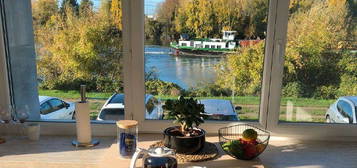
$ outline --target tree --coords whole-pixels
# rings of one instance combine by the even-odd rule
[[[42,36],[41,39],[48,39],[48,41],[39,41],[42,50],[46,50],[39,55],[38,70],[39,74],[44,80],[41,86],[50,89],[77,89],[81,83],[87,84],[90,90],[105,91],[111,92],[122,90],[121,64],[121,46],[122,42],[120,37],[120,32],[110,20],[101,18],[101,15],[89,15],[85,17],[77,17],[73,10],[68,10],[64,17],[61,15],[53,19],[51,31],[46,31],[47,29],[38,30],[47,32],[38,34]]]
[[[112,0],[111,7],[111,12],[113,19],[114,22],[119,30],[122,30],[122,15],[121,0]]]
[[[216,13],[218,30],[224,30],[228,31],[233,30],[242,30],[242,25],[241,23],[243,15],[242,10],[242,5],[236,0],[215,0],[217,1],[213,1],[214,8],[213,8],[215,12]]]
[[[160,38],[163,32],[163,24],[160,22],[154,19],[150,18],[145,18],[145,39],[151,44],[159,45],[161,44],[161,40]]]
[[[337,93],[341,96],[352,96],[357,95],[357,53],[353,52],[347,52],[343,54],[343,58],[340,60],[339,65],[339,66],[343,72],[341,76],[341,82],[339,86],[339,93]]]
[[[265,34],[267,29],[267,20],[269,5],[269,1],[265,0],[253,0],[249,1],[244,2],[246,3],[242,3],[243,5],[243,11],[245,16],[243,20],[247,24],[243,25],[244,33],[244,38],[248,39],[265,38]]]
[[[164,43],[167,43],[176,39],[178,39],[179,35],[180,34],[176,31],[175,24],[175,20],[177,15],[180,2],[179,0],[165,0],[165,1],[161,3],[157,9],[157,19],[163,26],[162,30],[163,32],[161,39]]]
[[[62,15],[65,15],[67,12],[67,10],[73,10],[74,14],[77,15],[79,14],[79,6],[77,0],[63,0],[61,4],[61,6],[60,11]]]
[[[356,54],[348,51],[351,41],[348,41],[348,31],[351,24],[347,1],[339,0],[337,4],[335,1],[313,1],[313,3],[305,2],[304,8],[296,8],[290,16],[288,24],[287,43],[285,54],[284,73],[283,85],[285,91],[294,90],[294,96],[332,98],[336,96],[338,89],[339,95],[351,95],[356,94],[356,76],[356,64],[357,58]],[[223,88],[228,88],[241,95],[257,95],[260,89],[260,85],[264,50],[263,44],[261,42],[259,45],[251,46],[247,48],[241,48],[234,54],[229,55],[226,61],[217,69],[218,73],[218,77],[217,84]],[[288,92],[284,95],[291,95]]]
[[[34,25],[36,26],[39,25],[45,25],[50,18],[57,13],[58,9],[58,4],[57,0],[38,0],[32,2],[32,9]]]
[[[85,16],[88,15],[93,14],[93,2],[90,0],[81,0],[81,2],[79,6],[79,13],[81,16]]]
[[[339,81],[339,70],[336,64],[342,56],[337,51],[345,49],[348,45],[346,41],[347,37],[348,19],[346,3],[331,4],[325,1],[315,1],[309,10],[299,10],[291,15],[288,25],[288,41],[287,43],[284,80],[286,82],[292,82],[297,81],[308,87],[306,87],[305,93],[312,93],[306,96],[312,96],[315,90],[322,86],[338,85]],[[330,78],[326,78],[327,75]]]
[[[176,22],[176,28],[178,32],[183,33],[189,33],[193,36],[200,38],[205,38],[214,36],[217,31],[215,22],[216,20],[215,15],[212,9],[213,9],[213,5],[212,1],[208,0],[193,0],[191,1],[185,1],[182,6],[178,11],[178,19]]]
[[[261,42],[253,46],[244,48],[240,48],[236,53],[228,55],[225,61],[217,67],[217,79],[216,84],[223,88],[227,88],[232,90],[238,95],[259,95],[261,88],[261,83],[263,67],[264,49],[264,42]]]

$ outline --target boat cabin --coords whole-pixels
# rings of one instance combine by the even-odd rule
[[[233,41],[235,38],[237,31],[222,31],[223,33],[223,37],[222,35],[223,40],[228,40],[226,41],[231,40]]]
[[[235,48],[236,46],[236,42],[234,41],[236,33],[236,31],[223,31],[223,38],[221,39],[214,38],[206,39],[189,40],[187,34],[182,34],[178,44],[179,47],[195,48],[214,49],[228,49],[230,50]]]

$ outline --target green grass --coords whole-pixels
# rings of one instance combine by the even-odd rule
[[[288,101],[292,102],[294,106],[305,107],[327,107],[335,101],[334,99],[328,100],[323,99],[305,98],[299,98],[283,97],[281,100],[281,105],[285,107]],[[231,100],[233,104],[240,104],[255,105],[259,105],[260,103],[260,97],[256,96],[237,96],[233,97],[195,97],[198,99],[220,99]],[[177,99],[177,97],[171,96],[163,96],[159,95],[161,96],[155,96],[163,100],[172,99]]]
[[[312,118],[312,122],[324,122],[324,116],[326,109],[336,100],[328,100],[308,98],[282,98],[281,103],[280,121],[286,121],[286,105],[289,100],[294,106],[294,116],[295,116],[296,112],[296,107],[303,108]],[[244,108],[239,112],[240,120],[258,120],[260,97],[256,96],[236,96],[234,97],[195,97],[198,99],[220,99],[231,100],[234,105],[240,105]],[[98,113],[105,102],[113,93],[88,92],[86,96],[90,98],[89,100],[91,112],[90,114],[92,119],[95,119]],[[79,91],[44,90],[40,89],[38,94],[45,96],[57,97],[71,101],[75,101],[80,99],[80,95]],[[160,95],[155,97],[157,97],[164,101],[170,99],[177,99],[177,96],[164,96]],[[293,116],[292,122],[299,122]]]
[[[39,95],[46,96],[57,97],[67,99],[79,99],[80,97],[80,92],[78,91],[71,90],[67,91],[57,90],[47,90],[39,89]],[[110,93],[92,92],[87,92],[87,97],[92,98],[103,99],[107,99],[114,93]]]
[[[294,98],[284,97],[281,101],[281,106],[286,106],[287,102],[292,102],[294,106],[307,107],[327,107],[335,101],[334,99],[328,100],[323,99],[303,98]],[[260,97],[256,96],[236,96],[234,97],[195,97],[198,99],[221,99],[230,100],[235,104],[240,104],[259,105],[260,103]],[[69,99],[79,99],[80,95],[79,91],[75,91],[71,90],[70,91],[52,90],[44,90],[40,89],[38,94],[42,95],[62,98]],[[88,91],[87,96],[87,97],[91,98],[102,99],[106,99],[110,97],[113,93],[90,92],[89,93]],[[160,96],[155,96],[163,100],[172,99],[177,99],[177,97],[173,96],[166,96],[158,95]]]

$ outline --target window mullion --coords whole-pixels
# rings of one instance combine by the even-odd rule
[[[267,128],[271,130],[272,129],[277,126],[279,120],[280,104],[283,74],[284,59],[286,42],[287,36],[287,31],[289,6],[290,2],[289,0],[276,0],[276,11],[275,22],[270,24],[273,24],[274,38],[270,45],[273,45],[272,53],[271,58],[272,63],[271,65],[269,91],[268,105],[267,112],[268,112],[267,119]]]
[[[124,85],[125,97],[125,114],[127,119],[134,119],[140,121],[144,121],[145,103],[145,96],[144,73],[144,0],[123,0],[123,8],[128,8],[123,10],[123,18],[124,22],[123,26],[124,30],[123,32],[124,40],[124,51],[130,51],[125,53],[124,62],[124,77],[125,81]]]
[[[265,43],[264,68],[263,72],[262,89],[259,120],[260,123],[265,129],[267,126],[268,109],[269,101],[270,85],[272,73],[271,71],[272,67],[272,63],[274,42],[275,25],[277,13],[277,0],[270,0],[269,3],[268,23],[267,28],[267,35]]]
[[[10,104],[10,93],[9,89],[8,76],[6,59],[6,55],[5,50],[3,29],[2,29],[0,31],[0,86],[3,86],[1,87],[0,88],[0,107],[3,108],[8,108],[8,107]],[[2,21],[1,23],[0,21],[1,26],[0,27],[2,28]]]

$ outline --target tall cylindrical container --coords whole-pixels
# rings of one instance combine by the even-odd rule
[[[135,153],[138,142],[138,122],[134,120],[120,120],[122,121],[118,121],[117,123],[118,131],[117,129],[118,138],[119,154],[122,158],[126,158],[130,159],[134,153]]]

